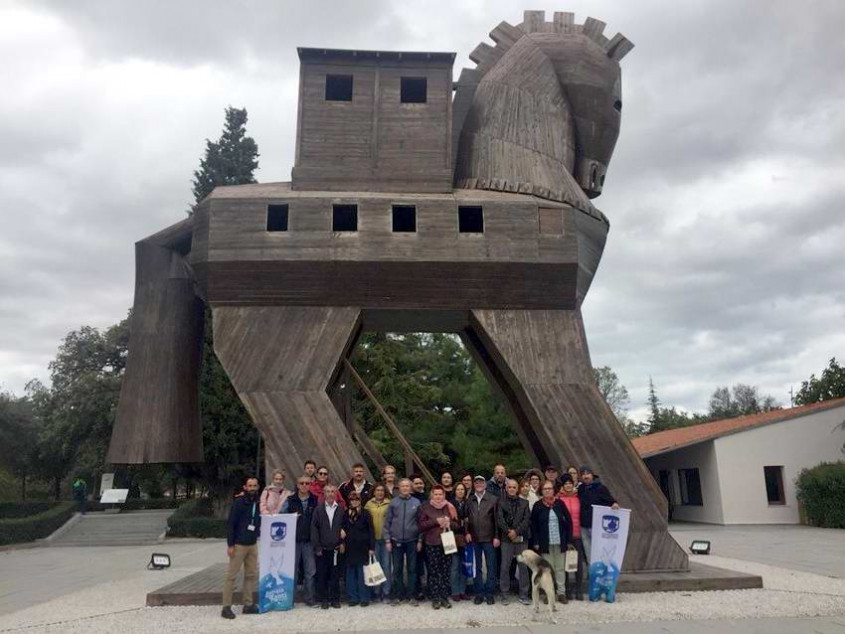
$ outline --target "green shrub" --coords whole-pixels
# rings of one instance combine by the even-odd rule
[[[0,545],[32,541],[46,537],[63,525],[74,513],[76,506],[71,502],[62,502],[39,514],[9,519],[0,519]]]
[[[205,497],[184,502],[168,519],[167,537],[226,538],[227,534],[226,520],[215,518],[211,501]]]
[[[800,472],[796,480],[797,496],[803,506],[808,524],[814,526],[833,528],[845,528],[845,462],[822,463],[810,469],[805,469]]]
[[[0,501],[0,520],[7,519],[22,518],[43,513],[57,505],[57,502],[41,501],[30,501],[24,502]]]

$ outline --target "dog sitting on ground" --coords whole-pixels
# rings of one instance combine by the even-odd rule
[[[554,568],[540,555],[531,549],[526,549],[517,557],[517,561],[526,565],[531,570],[532,600],[535,614],[540,612],[540,589],[545,592],[550,611],[551,622],[556,623],[552,613],[556,611],[555,576]]]

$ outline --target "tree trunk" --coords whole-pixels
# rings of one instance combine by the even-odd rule
[[[54,497],[56,501],[60,501],[61,489],[61,478],[57,476],[54,480]]]
[[[22,502],[26,502],[26,474],[22,474],[21,479],[21,500]]]

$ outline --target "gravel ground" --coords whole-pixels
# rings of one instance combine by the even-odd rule
[[[451,610],[434,611],[428,605],[395,607],[379,605],[325,611],[302,607],[291,611],[236,618],[233,622],[222,621],[217,607],[188,607],[138,608],[147,592],[171,581],[166,572],[154,575],[141,573],[123,581],[91,587],[0,618],[0,632],[20,631],[53,633],[98,632],[117,632],[124,634],[155,631],[180,632],[250,632],[273,631],[298,632],[351,631],[409,628],[457,628],[528,624],[532,622],[532,608],[515,603],[490,607],[459,603]],[[771,617],[845,616],[845,580],[720,557],[702,557],[701,562],[763,576],[765,589],[756,590],[674,593],[620,594],[614,604],[578,602],[558,606],[557,623],[587,624],[634,621],[702,619],[741,619]],[[542,612],[538,622],[548,622],[547,612]]]

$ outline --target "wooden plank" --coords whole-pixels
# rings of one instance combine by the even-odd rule
[[[376,409],[407,454],[411,455],[416,463],[421,473],[428,481],[431,486],[438,483],[425,464],[415,452],[391,417],[382,406],[361,377],[348,360],[344,358],[344,363],[367,397],[373,404]]]

